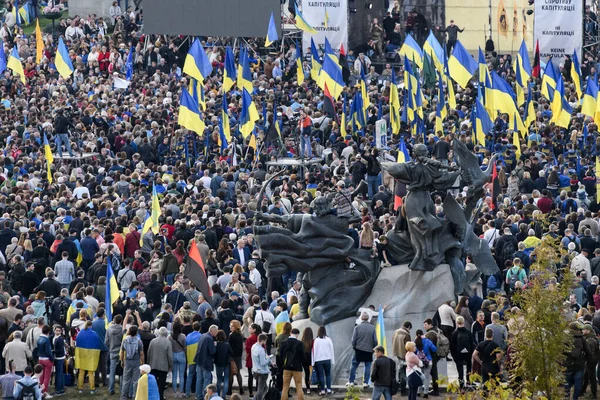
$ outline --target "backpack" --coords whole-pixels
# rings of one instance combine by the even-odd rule
[[[563,210],[562,210],[564,214],[568,214],[576,211],[577,209],[577,203],[574,199],[570,198],[568,198],[563,202],[562,206]]]
[[[490,275],[487,281],[487,288],[488,290],[493,289],[497,289],[498,287],[497,279],[496,279],[495,275]]]
[[[422,362],[424,367],[426,367],[429,365],[430,361],[427,357],[423,350],[419,350],[416,354],[420,361],[421,360]]]
[[[575,251],[580,252],[580,245],[577,241],[576,237],[565,236],[570,244],[570,243],[574,243],[575,245]],[[568,248],[568,245],[567,246]]]
[[[439,330],[435,333],[437,333],[437,350],[436,354],[441,358],[446,358],[450,352],[450,343],[448,338],[443,334],[441,330]]]
[[[36,400],[37,398],[36,394],[36,390],[35,390],[39,383],[35,382],[30,385],[27,385],[19,381],[15,382],[20,385],[22,389],[18,397],[17,396],[17,400]]]
[[[519,266],[516,272],[514,271],[515,267],[513,267],[508,270],[509,278],[509,284],[511,289],[514,289],[515,285],[518,281],[520,281],[519,277],[521,270],[522,270],[520,266]]]
[[[292,346],[292,347],[288,349],[284,357],[283,361],[284,369],[293,370],[299,365],[296,365],[297,357],[296,359],[297,347],[299,346]]]
[[[506,261],[507,260],[511,260],[513,257],[516,251],[513,241],[511,236],[511,240],[506,240],[504,241],[504,245],[502,249],[502,259]]]
[[[123,347],[125,351],[126,359],[131,360],[139,359],[140,355],[138,351],[138,342],[140,339],[136,337],[132,337],[134,338],[126,338],[123,342]]]

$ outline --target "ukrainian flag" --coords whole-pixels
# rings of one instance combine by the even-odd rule
[[[545,68],[544,73],[542,80],[541,94],[548,99],[550,99],[549,94],[548,88],[556,89],[556,85],[558,78],[559,73],[555,69],[552,62],[552,59],[550,58],[547,63]]]
[[[222,125],[222,133],[224,136],[227,142],[231,142],[231,132],[229,119],[228,112],[228,107],[225,93],[223,96],[221,115]]]
[[[477,63],[460,42],[459,40],[454,47],[453,53],[448,62],[450,76],[464,89],[467,85],[469,81],[476,71],[478,66]]]
[[[515,146],[515,151],[516,159],[519,160],[521,155],[521,150],[520,139],[519,130],[517,124],[517,117],[515,113],[513,116],[513,146]]]
[[[550,97],[549,101],[550,101],[552,113],[552,117],[550,122],[554,122],[558,126],[565,128],[568,128],[570,121],[572,109],[568,103],[564,98],[563,93],[564,90],[562,80],[559,75],[559,79],[557,83],[557,89],[554,89],[548,86],[548,92]]]
[[[299,11],[296,5],[295,7],[295,12],[296,18],[295,16],[296,25],[298,28],[305,32],[313,34],[316,34],[317,32],[304,18]]]
[[[254,89],[252,81],[252,73],[250,69],[249,56],[246,48],[240,48],[240,55],[237,73],[237,86],[239,90],[246,89],[249,93],[253,93]]]
[[[0,40],[0,74],[2,73],[6,70],[7,66],[7,61],[2,40]]]
[[[196,37],[189,50],[185,60],[183,72],[191,76],[200,82],[203,83],[206,78],[212,73],[212,66],[199,40]]]
[[[231,47],[227,45],[226,50],[224,67],[223,78],[223,88],[225,93],[231,89],[235,83],[237,79],[237,72],[234,55]]]
[[[197,351],[198,343],[200,339],[201,334],[197,331],[193,331],[193,332],[186,336],[186,356],[188,365],[195,365],[194,359]]]
[[[154,234],[158,234],[160,229],[159,219],[161,214],[161,211],[157,192],[156,191],[156,185],[153,186],[152,199],[151,214],[144,223],[140,237],[140,246],[144,245],[143,244],[143,237],[150,229]]]
[[[273,110],[273,117],[272,124],[274,124],[275,129],[280,139],[281,139],[281,128],[279,120],[278,122],[277,104],[275,100],[274,99]]]
[[[483,52],[479,46],[478,53],[478,80],[479,84],[485,84],[486,79],[489,75],[489,73],[486,60],[484,55]]]
[[[313,39],[311,38],[311,78],[316,82],[318,81],[319,73],[321,69],[321,63],[319,55],[315,44]]]
[[[423,51],[431,56],[432,59],[437,70],[441,73],[443,73],[444,63],[444,50],[437,39],[433,33],[433,30],[430,30],[429,36],[424,44]]]
[[[404,140],[401,140],[398,152],[397,161],[399,163],[405,163],[410,161],[411,160],[410,155],[407,148]]]
[[[59,38],[58,48],[55,57],[55,64],[57,69],[62,78],[66,79],[73,73],[74,69],[71,60],[70,60],[68,51],[61,37]]]
[[[581,72],[580,65],[576,51],[575,50],[572,57],[571,70],[571,77],[575,86],[576,91],[578,99],[581,99],[582,94],[581,83]]]
[[[334,61],[335,61],[339,64],[339,60],[332,47],[329,42],[327,38],[325,38],[324,47],[325,54],[329,55],[329,56],[333,57]]]
[[[516,96],[510,85],[493,70],[491,74],[492,78],[492,92],[494,99],[494,105],[495,109],[503,113],[513,114],[516,108],[515,102]]]
[[[448,95],[448,104],[451,109],[456,109],[457,105],[456,104],[456,100],[452,80],[449,74],[448,60],[446,54],[446,48],[444,44],[443,58],[444,62],[444,80],[447,87]]]
[[[441,73],[438,77],[438,98],[436,108],[436,114],[435,133],[442,132],[443,134],[443,121],[447,115],[446,104],[443,87],[443,83],[441,77]]]
[[[365,112],[369,107],[371,103],[370,102],[366,87],[366,79],[364,71],[364,70],[361,63],[361,79],[360,83],[361,89],[361,94],[364,102],[363,104],[363,108]]]
[[[25,76],[22,64],[16,46],[14,46],[12,52],[8,59],[7,65],[13,72],[19,76],[22,83],[25,84],[26,82]]]
[[[596,195],[596,199],[597,203],[600,203],[600,155],[597,155],[596,158],[595,172],[596,180],[596,191],[597,189]]]
[[[283,332],[283,327],[285,323],[290,322],[290,320],[289,315],[287,310],[280,312],[276,318],[275,317],[276,333],[278,335]]]
[[[423,61],[423,51],[413,37],[409,34],[407,35],[403,44],[399,52],[400,55],[408,58],[414,60],[418,67],[422,69]]]
[[[300,48],[296,40],[296,56],[297,82],[298,86],[302,85],[305,79],[303,67],[302,62],[302,53]]]
[[[239,124],[239,129],[243,136],[247,139],[254,129],[255,123],[259,118],[258,112],[254,103],[251,96],[244,87],[242,97],[242,107],[240,119]]]
[[[326,83],[329,89],[333,99],[337,101],[345,85],[343,80],[342,69],[339,64],[330,57],[324,57],[322,67],[319,73],[318,85],[323,91]]]
[[[107,322],[112,321],[112,317],[113,305],[118,301],[119,297],[119,291],[114,273],[112,268],[112,264],[111,257],[107,257],[107,282],[105,292],[105,299],[109,299],[110,303],[106,308],[106,316]]]
[[[199,83],[196,79],[190,77],[190,82],[188,88],[189,93],[197,104],[202,107],[202,110],[206,110],[206,106],[204,93],[204,89],[203,85]]]
[[[365,115],[363,107],[363,100],[360,91],[355,91],[354,98],[351,107],[351,117],[358,128],[361,129],[366,125]]]
[[[587,80],[586,91],[583,97],[581,112],[585,115],[594,119],[596,110],[596,103],[598,95],[598,85],[590,75]]]
[[[265,42],[265,47],[269,46],[274,42],[278,40],[278,36],[276,27],[274,19],[274,15],[272,11],[271,13],[268,28],[267,34]]]
[[[97,333],[90,328],[82,330],[77,334],[75,352],[75,368],[78,369],[88,371],[96,371],[98,365],[102,343]]]
[[[85,309],[87,310],[89,308],[87,303],[85,301],[81,300],[74,300],[70,305],[67,312],[68,318],[70,319],[73,314],[79,311],[78,310],[76,306],[80,301],[83,305],[84,306],[80,309]],[[80,314],[77,314],[77,318],[79,315]]]
[[[376,327],[376,333],[378,345],[383,347],[385,351],[385,354],[389,354],[387,352],[387,341],[386,339],[385,328],[383,310],[382,306],[380,304],[378,315]]]
[[[475,114],[475,123],[473,124],[473,128],[477,142],[482,146],[485,146],[485,137],[493,128],[493,123],[485,108],[482,103],[482,92],[480,88],[478,88],[478,95],[476,99],[474,108]]]
[[[47,178],[51,185],[53,181],[53,179],[51,171],[51,164],[52,164],[54,160],[48,140],[46,135],[44,132],[43,137],[44,153],[46,161],[47,171]],[[0,46],[2,46],[1,43]]]
[[[204,134],[205,124],[201,117],[197,102],[193,99],[186,89],[182,89],[182,94],[181,94],[179,111],[178,124],[196,133],[201,136]]]
[[[531,125],[532,122],[534,122],[536,117],[532,99],[532,88],[530,87],[528,91],[527,104],[526,102],[524,120],[524,124],[527,133],[527,131]],[[594,108],[595,106],[595,98],[594,100]],[[593,109],[592,112],[593,114]]]
[[[346,120],[347,102],[347,98],[346,93],[344,93],[343,98],[343,105],[341,114],[342,114],[341,118],[340,127],[340,133],[341,135],[344,140],[347,134],[346,129]],[[390,122],[392,117],[390,113]],[[390,112],[391,114],[391,109]]]
[[[392,130],[392,134],[398,134],[400,130],[401,123],[400,118],[400,111],[401,105],[400,105],[398,89],[396,82],[394,68],[392,68],[389,103],[390,109],[390,125]]]
[[[160,395],[157,382],[155,377],[151,374],[143,374],[139,379],[137,383],[137,388],[136,393],[135,400],[160,400]]]
[[[520,63],[518,59],[516,61],[517,70],[516,71],[516,78],[517,84],[515,85],[517,102],[517,106],[519,106],[525,102],[523,87],[526,85],[527,81],[523,79],[520,73],[519,67]]]
[[[514,68],[517,75],[517,80],[522,79],[519,83],[522,87],[526,87],[526,83],[530,78],[532,74],[532,71],[527,48],[525,41],[523,39],[521,45],[516,57],[515,56]]]

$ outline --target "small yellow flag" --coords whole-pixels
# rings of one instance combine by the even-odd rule
[[[36,39],[36,63],[40,63],[42,59],[43,55],[44,44],[42,36],[42,34],[39,23],[39,19],[40,18],[36,19],[36,27],[35,31]]]

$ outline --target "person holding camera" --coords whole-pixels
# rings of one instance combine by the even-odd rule
[[[57,150],[60,158],[62,156],[62,145],[64,144],[71,157],[75,157],[73,152],[71,146],[68,133],[68,128],[70,127],[74,128],[74,125],[64,115],[63,109],[57,109],[57,115],[54,121],[53,127],[56,135],[56,140]]]

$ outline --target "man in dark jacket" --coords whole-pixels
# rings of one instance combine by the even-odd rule
[[[298,388],[302,386],[302,375],[304,359],[305,355],[303,343],[298,338],[300,331],[295,328],[291,330],[291,336],[282,342],[280,349],[280,354],[283,360],[283,381],[282,400],[287,400],[291,380],[294,379],[295,386]],[[304,395],[302,390],[297,390],[298,400],[304,400]]]
[[[36,292],[40,291],[44,291],[47,297],[59,297],[62,287],[60,283],[55,279],[55,275],[54,271],[48,271],[46,275],[47,279],[38,286],[34,291]]]
[[[371,380],[374,386],[372,396],[372,400],[379,400],[382,394],[385,399],[392,399],[392,386],[393,378],[396,374],[396,365],[393,360],[385,356],[385,351],[383,346],[377,346],[374,351],[376,359],[371,372]]]
[[[35,264],[32,262],[28,262],[26,266],[26,271],[22,278],[22,282],[21,295],[27,298],[34,292],[35,288],[39,285],[40,281],[39,277],[35,272]]]
[[[600,356],[600,349],[598,341],[592,325],[588,323],[583,326],[583,334],[590,352],[586,361],[586,368],[583,380],[583,384],[581,394],[585,393],[589,381],[592,397],[593,398],[597,398],[597,381],[595,372]]]
[[[515,253],[517,252],[518,246],[518,242],[515,236],[512,235],[510,228],[504,228],[504,234],[497,240],[495,253],[496,253],[498,265],[503,266],[507,260],[512,261]]]
[[[573,321],[569,326],[569,331],[571,336],[572,344],[571,350],[567,354],[565,363],[567,390],[567,396],[570,396],[571,387],[574,387],[573,399],[579,398],[581,390],[584,372],[587,360],[588,360],[591,354],[589,347],[577,323]]]
[[[0,231],[0,250],[4,255],[5,253],[6,247],[10,244],[13,237],[16,238],[17,236],[14,230],[10,229],[11,224],[9,221],[5,221],[4,223],[4,227],[5,228]]]
[[[146,285],[143,290],[146,295],[147,300],[148,304],[152,304],[153,314],[156,315],[160,310],[161,303],[162,299],[164,285],[158,281],[158,274],[151,274],[151,282]]]
[[[198,343],[196,355],[194,359],[196,366],[196,399],[200,400],[204,398],[204,390],[212,380],[212,373],[214,361],[214,355],[216,352],[215,338],[218,331],[217,325],[211,325],[207,333],[202,334]]]
[[[361,323],[355,326],[351,343],[355,353],[352,362],[349,379],[347,386],[354,385],[355,376],[357,368],[360,363],[364,363],[364,370],[363,385],[366,389],[369,385],[369,373],[371,369],[373,354],[373,349],[378,345],[375,325],[370,324],[370,317],[368,313],[364,312],[361,315]]]
[[[465,328],[464,323],[464,319],[462,316],[458,316],[456,320],[457,329],[452,334],[450,341],[450,350],[454,361],[455,361],[458,372],[460,387],[463,388],[465,383],[464,380],[464,375],[463,366],[466,366],[467,376],[470,374],[472,365],[471,361],[474,348],[474,343],[473,336],[469,329]]]

